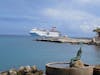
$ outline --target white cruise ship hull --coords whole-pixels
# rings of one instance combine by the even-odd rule
[[[49,31],[36,29],[32,29],[30,32],[31,36],[36,37],[36,36],[43,37],[59,37],[60,35],[60,33],[56,31]]]

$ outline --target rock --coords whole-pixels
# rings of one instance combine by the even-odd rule
[[[100,65],[96,65],[94,68],[93,75],[100,75]]]
[[[29,72],[29,73],[24,74],[26,75],[35,75],[33,73]]]
[[[30,66],[26,66],[24,70],[26,72],[31,72],[32,70]]]
[[[77,60],[77,62],[76,60],[73,66],[73,67],[82,68],[84,67],[84,65],[82,61],[81,60]]]
[[[18,70],[17,75],[25,75],[24,71],[19,71]]]
[[[43,75],[43,71],[41,70],[36,72],[35,71],[34,75]]]
[[[26,67],[21,66],[18,70],[12,69],[8,71],[2,72],[1,71],[0,75],[43,75],[43,71],[37,69],[37,67],[35,66],[29,67],[31,66],[24,66]]]
[[[18,73],[17,71],[18,75],[25,75],[25,71],[24,73],[25,67],[21,66],[18,71]]]
[[[37,67],[35,65],[31,67],[32,72],[34,73],[38,71]]]
[[[17,71],[15,69],[11,69],[10,71],[9,69],[9,75],[17,75]]]
[[[19,69],[19,71],[21,71],[25,69],[25,67],[21,66]]]
[[[8,71],[4,71],[6,72],[1,72],[0,75],[8,75]]]

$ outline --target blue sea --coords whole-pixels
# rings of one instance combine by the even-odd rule
[[[50,62],[69,62],[71,58],[75,57],[77,52],[80,47],[82,47],[82,57],[81,59],[84,63],[93,65],[98,64],[100,64],[100,48],[99,46],[89,45],[77,45],[65,43],[61,43],[45,42],[36,41],[32,38],[34,37],[28,36],[0,36],[0,71],[8,70],[9,69],[14,68],[18,69],[20,66],[35,65],[40,69],[43,70],[45,70],[45,64],[49,63]]]

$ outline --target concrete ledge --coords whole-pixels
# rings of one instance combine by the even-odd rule
[[[63,62],[58,63],[54,62],[55,63],[50,63],[46,64],[46,75],[93,75],[93,66],[88,66],[88,65],[83,68],[77,68],[73,67],[71,68],[68,66],[67,65],[69,65],[69,63],[61,63]],[[54,66],[53,68],[53,65],[57,65],[57,64],[61,65],[66,64],[66,66],[65,67],[56,67]]]

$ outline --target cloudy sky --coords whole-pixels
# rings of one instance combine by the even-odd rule
[[[92,32],[93,29],[97,27],[100,27],[100,0],[0,0],[0,34],[19,34],[19,35],[23,34],[27,35],[31,29],[35,27],[51,29],[50,28],[53,26],[57,27],[57,29],[63,33],[65,35],[77,37],[77,36],[84,37],[94,37],[94,32]]]

